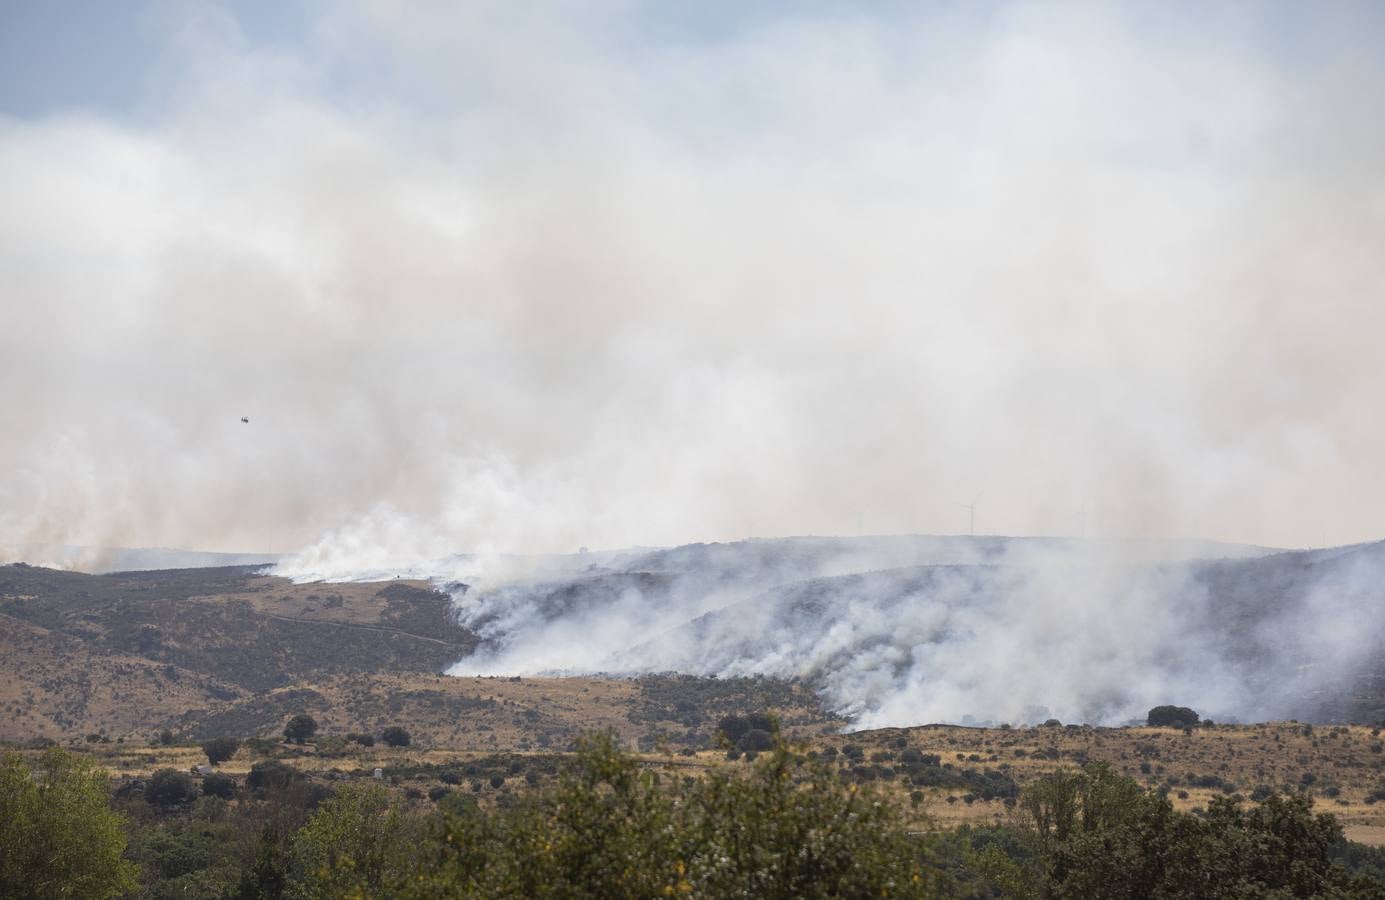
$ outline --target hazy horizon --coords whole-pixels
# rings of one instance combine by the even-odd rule
[[[461,551],[430,559],[374,561],[340,553],[334,545],[319,545],[294,554],[264,553],[253,550],[208,550],[192,547],[103,547],[51,544],[7,545],[0,542],[0,565],[15,562],[37,566],[100,574],[121,572],[236,565],[272,565],[271,574],[284,575],[298,581],[385,580],[402,575],[444,582],[451,567],[448,558],[478,556]],[[994,541],[1049,542],[1110,548],[1110,558],[1117,558],[1122,544],[1161,547],[1173,558],[1242,556],[1244,552],[1267,553],[1294,552],[1302,548],[1285,548],[1185,538],[1126,539],[1054,535],[909,534],[889,535],[862,534],[858,535],[785,535],[736,538],[710,544],[769,543],[803,541],[869,542],[919,538],[944,541]],[[496,548],[480,556],[485,559],[508,558],[518,563],[554,557],[599,560],[652,551],[704,545],[700,542],[662,546],[640,545],[586,548],[543,554],[512,553]]]

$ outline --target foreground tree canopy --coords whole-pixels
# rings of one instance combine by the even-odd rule
[[[1038,779],[1019,796],[1012,824],[933,831],[906,831],[900,808],[876,787],[842,780],[840,771],[776,744],[752,765],[722,766],[699,778],[661,774],[618,750],[611,735],[586,738],[554,784],[506,795],[484,808],[465,794],[442,791],[428,813],[380,783],[349,785],[332,792],[277,760],[258,764],[234,803],[205,789],[196,801],[133,804],[128,854],[120,816],[111,811],[106,776],[76,755],[51,749],[35,774],[17,754],[5,757],[0,781],[0,897],[114,897],[134,890],[137,862],[141,897],[278,898],[652,898],[1005,897],[1028,898],[1385,898],[1385,852],[1346,843],[1333,817],[1314,814],[1308,796],[1271,796],[1252,804],[1219,797],[1197,816],[1176,811],[1166,798],[1098,763]]]
[[[120,816],[110,810],[108,775],[83,757],[54,747],[45,752],[37,772],[32,772],[24,759],[15,753],[0,757],[0,896],[7,898],[105,898],[119,896],[135,887],[137,868],[122,858],[127,843]]]

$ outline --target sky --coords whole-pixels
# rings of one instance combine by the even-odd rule
[[[314,547],[382,564],[469,550],[554,551],[796,534],[941,533],[978,533],[1203,538],[1298,548],[1384,538],[1385,254],[1385,16],[1378,4],[1168,3],[742,3],[68,2],[0,2],[0,324],[0,545],[158,546],[285,553]]]

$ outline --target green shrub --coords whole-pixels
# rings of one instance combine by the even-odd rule
[[[1165,797],[1141,790],[1134,780],[1117,776],[1107,764],[1092,764],[1083,772],[1062,772],[1043,778],[1026,788],[1021,803],[1040,854],[1010,874],[1039,888],[1039,895],[1051,897],[1235,897],[1382,896],[1382,887],[1355,878],[1331,861],[1329,850],[1341,840],[1341,828],[1331,815],[1313,815],[1310,796],[1270,796],[1246,810],[1236,798],[1212,797],[1206,809],[1190,814],[1176,812]]]
[[[302,898],[371,897],[389,895],[386,886],[406,880],[406,874],[412,863],[413,849],[404,820],[397,805],[380,785],[343,788],[339,795],[324,802],[295,836],[291,844],[289,896]]]
[[[0,757],[0,896],[11,898],[103,898],[119,896],[135,889],[136,866],[122,857],[127,846],[122,817],[110,810],[108,775],[89,760],[54,747],[44,753],[37,773],[32,773],[21,756],[7,753]]]
[[[398,887],[404,897],[649,897],[668,896],[796,898],[929,895],[935,878],[917,844],[905,834],[894,806],[870,791],[846,787],[826,768],[806,765],[781,748],[765,754],[753,767],[721,768],[700,780],[662,780],[616,749],[613,736],[584,739],[575,762],[564,772],[557,787],[509,810],[446,812],[436,828],[433,844],[442,851],[421,853],[422,869]]]
[[[167,807],[191,802],[198,795],[192,780],[188,774],[169,768],[165,768],[157,771],[152,775],[145,790],[145,801],[151,805]]]
[[[302,777],[298,770],[282,762],[275,760],[269,760],[254,764],[246,779],[246,787],[258,792],[281,790]]]
[[[213,796],[231,800],[236,795],[237,786],[235,779],[228,775],[217,773],[213,773],[204,777],[202,783],[202,795],[207,796]]]

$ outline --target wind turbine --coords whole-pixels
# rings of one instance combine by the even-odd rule
[[[975,503],[970,504],[958,504],[962,508],[969,510],[969,534],[974,535],[975,531],[974,527],[975,521]]]

